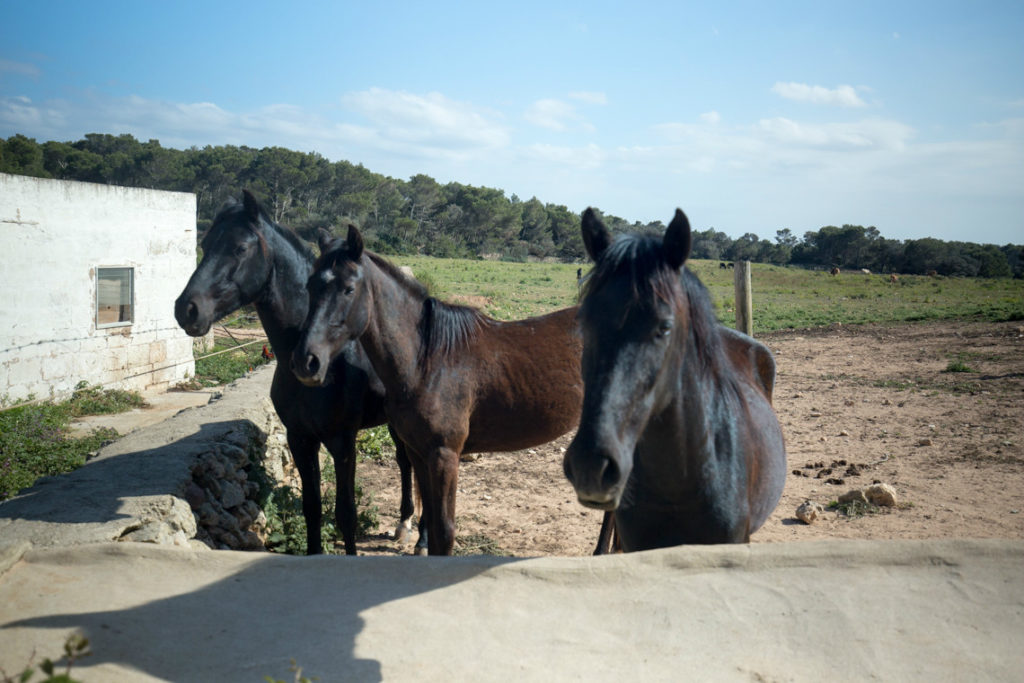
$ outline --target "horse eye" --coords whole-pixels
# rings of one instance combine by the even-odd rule
[[[668,336],[671,332],[673,328],[673,321],[666,319],[660,321],[658,325],[657,331],[659,336],[663,337]]]
[[[354,286],[349,285],[345,288],[344,293],[346,295],[350,295],[354,293]]]

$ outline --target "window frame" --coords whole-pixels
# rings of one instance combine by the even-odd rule
[[[104,329],[128,327],[134,324],[135,313],[134,266],[98,266],[95,270],[94,321],[97,329]],[[128,299],[128,320],[119,320],[112,322],[100,322],[101,302],[100,284],[106,271],[125,271],[127,275]],[[122,306],[125,304],[117,304]]]

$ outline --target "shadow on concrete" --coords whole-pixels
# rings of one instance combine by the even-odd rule
[[[264,680],[265,676],[290,680],[289,663],[294,659],[306,675],[325,681],[349,680],[370,681],[383,679],[381,662],[356,655],[356,640],[365,625],[360,613],[384,603],[444,588],[466,580],[496,565],[516,561],[496,558],[393,558],[291,557],[244,554],[253,560],[240,569],[224,571],[223,562],[237,563],[242,553],[176,551],[129,544],[102,547],[106,557],[94,557],[96,545],[74,557],[74,569],[90,577],[105,567],[119,576],[102,577],[89,591],[114,590],[105,603],[131,602],[135,596],[153,595],[202,582],[212,573],[222,577],[199,588],[119,609],[77,611],[78,604],[68,604],[66,611],[9,622],[1,630],[18,629],[80,630],[88,634],[94,654],[72,670],[86,680],[97,680],[117,670],[136,670],[165,681]],[[419,636],[413,622],[395,625],[394,648]],[[444,631],[446,614],[437,614],[436,629]],[[99,596],[77,602],[103,604]],[[95,573],[88,565],[95,559]]]

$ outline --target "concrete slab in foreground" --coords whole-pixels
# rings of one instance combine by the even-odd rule
[[[321,681],[358,680],[735,680],[742,681],[899,680],[1024,680],[1024,541],[831,542],[678,548],[623,556],[513,560],[491,558],[341,557],[299,558],[250,553],[199,551],[126,543],[29,550],[0,577],[0,666],[10,676],[21,670],[31,655],[57,657],[68,634],[80,630],[90,635],[94,655],[73,668],[73,677],[85,681],[262,681],[267,676],[290,680],[290,659]]]

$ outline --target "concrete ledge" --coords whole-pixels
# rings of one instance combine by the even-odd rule
[[[294,658],[306,675],[324,680],[474,680],[479,681],[624,680],[1018,680],[1024,664],[1020,640],[1024,600],[1024,541],[831,541],[743,546],[683,547],[618,556],[575,558],[292,557],[258,553],[208,552],[132,543],[30,550],[0,581],[0,668],[19,672],[32,652],[56,658],[69,634],[80,631],[90,636],[94,655],[74,666],[72,677],[84,681],[255,681],[268,676],[290,680],[289,663]]]
[[[0,541],[0,577],[10,569],[13,565],[17,563],[32,546],[30,542],[23,540],[6,541]]]

